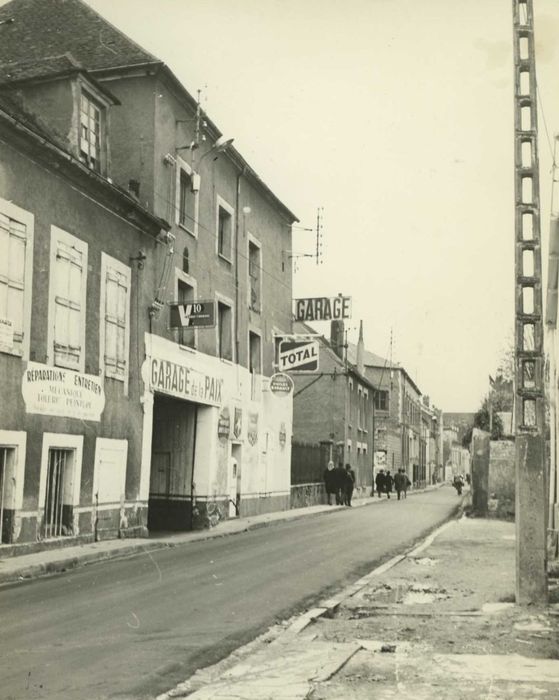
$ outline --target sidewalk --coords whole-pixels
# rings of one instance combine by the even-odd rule
[[[172,533],[148,538],[107,540],[98,542],[47,550],[16,556],[3,556],[0,548],[0,585],[50,574],[59,573],[83,565],[105,560],[127,557],[149,550],[178,546],[198,541],[235,534],[271,525],[281,521],[290,521],[336,511],[344,508],[344,506],[317,505],[255,516],[226,520],[209,530]],[[352,504],[356,507],[370,505],[379,501],[371,496],[355,500]]]
[[[192,700],[290,700],[389,699],[408,700],[524,699],[559,698],[559,591],[556,578],[550,582],[550,606],[541,609],[521,608],[514,604],[515,572],[515,532],[514,523],[462,517],[439,528],[419,547],[388,562],[343,591],[338,597],[322,602],[319,607],[269,631],[215,666],[202,670],[157,700],[187,696]]]

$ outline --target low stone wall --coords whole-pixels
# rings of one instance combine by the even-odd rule
[[[489,484],[488,488],[489,496],[488,511],[496,517],[506,519],[514,519],[515,511],[515,443],[511,440],[490,441]]]
[[[323,481],[317,483],[312,483],[296,485],[291,485],[291,501],[290,508],[294,508],[309,507],[307,506],[326,504],[327,500]]]

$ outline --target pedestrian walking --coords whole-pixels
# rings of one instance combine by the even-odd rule
[[[323,476],[327,498],[327,504],[332,506],[331,499],[332,495],[336,496],[336,483],[337,477],[336,475],[333,461],[329,461],[327,467],[324,472]]]
[[[404,469],[402,469],[402,474],[404,478],[403,499],[407,498],[407,491],[408,489],[412,484]]]
[[[394,485],[397,495],[397,499],[401,501],[401,495],[405,488],[405,484],[406,478],[404,474],[402,469],[398,469],[398,470],[394,477]]]
[[[344,504],[351,507],[351,503],[355,482],[355,473],[350,464],[346,464],[345,467],[344,497]]]
[[[387,471],[385,475],[384,484],[385,482],[385,491],[387,494],[388,499],[390,499],[390,495],[392,491],[394,483],[394,480],[390,472],[391,471]]]
[[[342,465],[338,463],[338,465],[334,470],[335,475],[336,501],[336,505],[344,505],[345,501],[345,491],[346,473]]]
[[[381,498],[381,494],[385,491],[385,477],[384,470],[380,469],[376,476],[375,480],[375,484],[378,497]]]

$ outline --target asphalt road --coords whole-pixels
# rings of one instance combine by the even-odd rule
[[[0,593],[0,695],[3,700],[46,698],[59,700],[149,699],[188,677],[195,669],[215,662],[274,623],[310,606],[322,597],[357,578],[406,547],[449,517],[459,503],[454,489],[445,487],[397,501],[394,497],[379,504],[318,515],[236,535],[147,552],[131,558],[88,566],[71,572],[2,589]]]

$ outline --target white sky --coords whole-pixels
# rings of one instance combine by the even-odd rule
[[[294,296],[333,296],[339,292],[354,297],[349,339],[356,340],[359,320],[363,318],[366,348],[387,357],[391,328],[394,335],[393,360],[401,362],[434,402],[447,411],[476,411],[513,328],[513,134],[512,1],[508,0],[190,0],[87,0],[89,4],[132,38],[167,63],[192,94],[204,87],[204,108],[277,195],[300,217],[303,226],[315,226],[317,205],[324,206],[325,263],[318,268],[312,260],[300,258],[294,280]],[[559,1],[534,0],[536,14],[537,68],[544,113],[551,136],[559,129],[559,92],[556,78],[559,67]],[[542,234],[547,241],[551,158],[540,109],[540,154],[542,186]],[[300,252],[314,251],[314,234],[296,230],[293,247]]]

